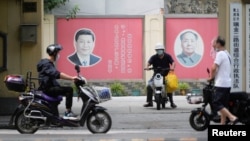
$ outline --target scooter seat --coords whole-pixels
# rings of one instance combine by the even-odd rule
[[[62,101],[63,97],[62,99],[62,96],[53,97],[45,94],[43,94],[43,98],[47,100],[47,101],[54,102],[58,102]]]
[[[50,96],[41,91],[36,91],[36,95],[38,95],[44,99],[45,100],[51,102],[58,102],[62,101],[63,97],[62,99],[62,96],[57,96],[53,97],[55,96]]]

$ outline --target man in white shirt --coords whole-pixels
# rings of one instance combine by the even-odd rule
[[[219,111],[221,116],[221,122],[220,122],[223,126],[226,122],[227,117],[231,122],[231,124],[235,124],[238,120],[238,118],[234,115],[227,109],[229,101],[229,97],[231,88],[231,57],[227,50],[225,48],[225,40],[219,36],[218,36],[215,41],[215,50],[217,51],[215,59],[211,69],[211,73],[210,78],[207,80],[210,81],[214,79],[215,83],[214,85],[215,87],[215,91],[213,95],[213,106],[214,110]]]

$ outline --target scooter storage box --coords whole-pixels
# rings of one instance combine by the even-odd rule
[[[25,82],[24,78],[20,75],[7,75],[5,78],[4,83],[5,81],[5,84],[8,89],[9,90],[17,92],[24,92],[26,88]]]
[[[107,101],[112,99],[112,93],[110,89],[111,88],[99,86],[93,86],[93,88],[96,92],[96,93],[99,98],[100,102],[102,102]]]

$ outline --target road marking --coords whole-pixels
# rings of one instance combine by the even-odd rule
[[[139,139],[135,138],[137,139],[131,139],[131,141],[144,141],[144,139]]]
[[[197,141],[197,138],[180,138],[180,141]]]
[[[165,141],[165,139],[163,138],[150,138],[146,141]]]

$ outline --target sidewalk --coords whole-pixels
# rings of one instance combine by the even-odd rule
[[[112,99],[108,101],[104,102],[98,105],[105,107],[107,111],[111,116],[113,123],[112,128],[123,129],[127,128],[131,129],[131,127],[134,128],[151,128],[156,126],[154,123],[149,125],[147,125],[149,121],[152,121],[152,119],[158,119],[163,122],[161,123],[168,122],[169,122],[169,119],[165,117],[168,115],[168,117],[172,117],[171,120],[178,120],[178,119],[182,121],[184,118],[185,124],[189,123],[185,120],[189,117],[186,116],[189,115],[190,111],[195,108],[200,106],[200,104],[188,104],[186,98],[186,96],[174,96],[174,100],[176,104],[178,107],[174,109],[171,108],[169,103],[166,104],[166,109],[156,110],[156,103],[154,103],[154,107],[146,107],[148,108],[143,107],[143,104],[145,104],[146,98],[146,96],[127,96],[125,97],[112,97]],[[74,97],[73,106],[73,111],[77,114],[79,114],[81,109],[82,104],[81,100],[78,101],[76,97]],[[10,117],[11,116],[0,116],[0,128],[6,127],[4,125],[8,124]],[[59,106],[59,112],[62,116],[65,110],[65,99],[63,99],[63,100]],[[133,123],[140,123],[138,126]],[[159,124],[156,128],[161,128]],[[140,117],[143,116],[142,118]],[[145,125],[142,124],[147,124]]]
[[[112,100],[99,104],[107,108],[110,113],[159,113],[166,112],[167,109],[169,113],[170,112],[174,113],[185,112],[190,112],[191,109],[195,107],[195,105],[188,104],[186,98],[186,96],[174,96],[174,102],[176,103],[177,107],[176,109],[172,109],[170,106],[170,103],[167,103],[165,109],[157,110],[156,109],[156,103],[153,103],[154,106],[152,107],[148,107],[146,108],[142,106],[146,103],[146,96],[128,96],[124,97],[113,97]]]

